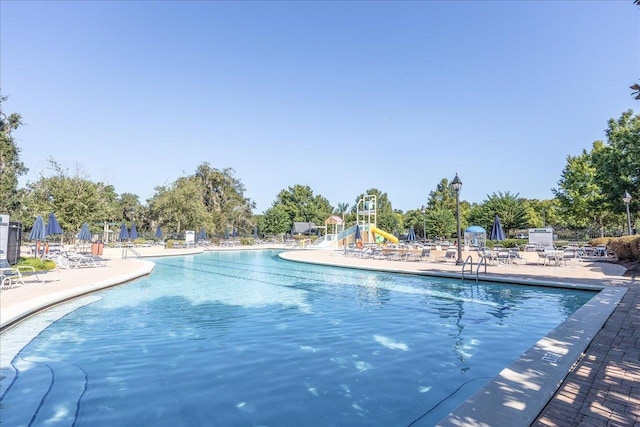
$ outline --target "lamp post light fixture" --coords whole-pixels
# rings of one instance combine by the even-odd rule
[[[463,262],[462,258],[461,239],[460,215],[459,196],[461,189],[462,183],[457,173],[451,183],[454,189],[456,196],[456,208],[457,230],[457,257],[456,264],[460,266]]]
[[[632,233],[631,223],[629,207],[630,202],[632,198],[626,189],[624,195],[622,199],[626,206],[627,221],[628,229],[628,234],[631,235]]]
[[[426,209],[424,205],[421,207],[421,211],[423,216],[423,240],[426,245]]]

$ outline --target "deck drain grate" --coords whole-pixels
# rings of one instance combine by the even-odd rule
[[[552,353],[545,353],[543,357],[542,356],[542,360],[552,363],[554,363],[558,362],[561,358],[562,357],[560,354]]]

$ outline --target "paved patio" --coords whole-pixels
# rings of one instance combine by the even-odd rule
[[[528,265],[488,266],[486,277],[496,281],[518,281],[523,283],[540,284],[558,283],[564,286],[614,287],[626,292],[619,303],[564,380],[532,425],[539,426],[623,426],[640,425],[640,305],[639,278],[624,276],[625,269],[616,264],[594,260],[575,267],[537,266],[534,259],[530,259]],[[104,256],[112,259],[110,267],[89,268],[54,272],[45,283],[28,282],[25,286],[0,292],[0,330],[4,330],[24,317],[39,310],[96,290],[130,281],[148,274],[153,270],[153,263],[139,259],[121,259],[121,250],[105,249]],[[419,274],[433,274],[460,278],[460,266],[438,262],[416,262],[361,259],[344,256],[340,251],[320,250],[291,251],[288,256],[291,260],[356,268]],[[145,257],[184,255],[198,253],[203,249],[183,249],[169,250],[157,247],[136,249]],[[450,425],[493,425],[479,419],[453,419]],[[224,248],[223,250],[250,249],[246,248]],[[283,249],[276,246],[272,249]]]

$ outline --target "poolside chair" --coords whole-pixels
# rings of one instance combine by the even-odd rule
[[[536,251],[538,256],[537,262],[538,266],[542,261],[543,266],[546,265],[547,261],[549,261],[549,257],[548,259],[547,254],[544,250],[537,249],[539,250]]]
[[[24,285],[21,273],[18,269],[10,268],[4,268],[0,267],[0,290],[9,289],[13,287],[18,286]]]
[[[4,255],[0,259],[0,289],[6,289],[18,286],[25,285],[24,281],[25,277],[34,277],[39,282],[41,281],[34,267],[30,266],[11,266]]]
[[[430,247],[428,248],[423,248],[420,255],[418,257],[418,261],[427,261],[431,259],[431,249]]]
[[[568,248],[564,250],[561,261],[563,265],[568,266],[577,266],[580,261],[581,263],[581,259],[580,257],[577,249],[572,248]]]
[[[372,258],[378,260],[383,260],[387,257],[386,256],[382,248],[377,247],[373,249]]]
[[[457,249],[453,248],[449,248],[451,249],[447,249],[446,254],[438,258],[438,261],[455,263],[457,259]]]
[[[391,251],[386,254],[386,259],[392,261],[397,261],[401,260],[401,256],[399,252],[397,251]]]
[[[520,255],[520,251],[516,248],[513,248],[509,250],[510,254],[511,262],[516,264],[518,265],[522,265],[527,264],[527,259],[524,257]]]
[[[487,265],[493,265],[497,264],[497,258],[496,254],[487,248],[483,248],[477,251],[478,258],[478,262],[481,263],[485,260]]]
[[[497,254],[497,258],[498,264],[500,264],[507,265],[511,263],[511,257],[509,249],[505,249],[504,248],[499,250]]]

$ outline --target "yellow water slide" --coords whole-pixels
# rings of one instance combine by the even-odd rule
[[[380,229],[372,226],[371,230],[374,234],[379,235],[385,238],[393,243],[398,243],[398,238],[395,237],[395,236]]]

